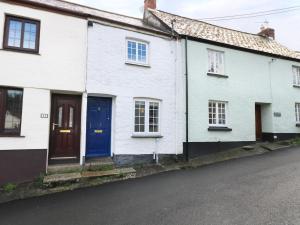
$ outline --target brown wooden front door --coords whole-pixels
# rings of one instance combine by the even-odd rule
[[[259,105],[255,105],[255,112],[256,128],[256,138],[257,140],[261,140],[262,138],[262,129],[261,114],[261,106]]]
[[[67,95],[63,95],[53,94],[52,97],[51,118],[50,131],[50,141],[49,160],[53,160],[61,158],[64,159],[78,159],[80,152],[80,135],[81,113],[81,96]]]

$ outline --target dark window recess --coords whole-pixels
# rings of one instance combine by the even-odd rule
[[[12,16],[6,16],[4,35],[3,48],[5,49],[19,51],[34,53],[39,53],[39,46],[40,26],[40,22],[35,20]]]
[[[220,74],[212,73],[208,72],[207,74],[208,76],[212,76],[220,78],[229,78],[229,76],[228,75]]]
[[[23,90],[19,89],[9,88],[4,88],[0,87],[0,136],[19,136],[20,134],[21,122],[22,108]]]
[[[232,131],[232,129],[227,127],[216,127],[210,126],[208,129],[208,131]]]

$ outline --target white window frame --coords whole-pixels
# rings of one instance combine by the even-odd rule
[[[300,124],[300,103],[295,103],[295,115],[296,123],[299,124]]]
[[[228,102],[224,101],[213,100],[209,100],[208,103],[208,123],[210,127],[227,127],[228,121]],[[211,103],[215,103],[216,105],[216,123],[214,124],[215,123],[210,123],[210,119],[209,104]],[[219,104],[224,104],[225,112],[225,124],[220,124],[219,121],[219,116],[220,116],[218,111],[219,109]]]
[[[134,64],[139,65],[149,66],[149,42],[132,38],[126,38],[126,54],[125,58],[126,63],[130,64]],[[128,42],[135,42],[136,44],[136,60],[129,59],[128,54]],[[138,44],[142,44],[146,45],[146,60],[145,62],[141,61],[138,60]]]
[[[133,108],[134,108],[133,117],[133,136],[160,136],[161,134],[161,100],[154,99],[148,98],[150,99],[144,98],[135,98]],[[145,102],[145,122],[144,126],[145,126],[144,132],[136,132],[135,129],[135,105],[137,101],[140,101]],[[150,115],[150,111],[149,113],[150,107],[150,103],[157,103],[158,105],[158,131],[156,132],[151,132],[149,131],[150,127],[149,119]]]
[[[293,73],[293,85],[296,86],[300,87],[300,66],[294,66],[292,67]]]
[[[223,51],[215,50],[211,49],[207,49],[208,65],[207,69],[208,73],[223,75],[225,75],[225,52]],[[217,56],[219,54],[221,55],[222,67],[217,70],[216,65],[217,60],[219,60]],[[211,71],[211,63],[212,59],[214,62],[214,71]]]

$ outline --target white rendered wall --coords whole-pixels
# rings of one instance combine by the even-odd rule
[[[176,121],[183,122],[176,117],[182,115],[180,111],[183,106],[183,101],[176,102],[177,93],[183,83],[177,84],[181,77],[181,62],[178,58],[179,65],[176,66],[176,56],[180,56],[181,50],[180,44],[178,44],[178,49],[176,52],[176,42],[166,38],[162,38],[94,23],[93,27],[89,28],[88,51],[88,68],[87,91],[89,95],[97,96],[113,96],[113,125],[112,129],[113,135],[112,146],[114,154],[152,154],[154,151],[162,154],[178,154],[182,153],[182,136],[181,132],[183,128],[182,124],[176,124]],[[161,134],[164,138],[132,138],[134,125],[134,97],[152,98],[161,100]],[[125,60],[127,49],[126,42],[126,38],[135,38],[149,42],[150,62],[150,67],[145,67],[125,64]],[[175,131],[180,129],[180,133]]]
[[[35,149],[48,149],[49,132],[49,128],[50,118],[41,118],[40,115],[42,113],[46,114],[50,114],[50,92],[51,91],[47,90],[28,88],[24,88],[23,97],[22,121],[21,128],[21,137],[0,137],[0,150],[12,150]]]
[[[86,64],[86,48],[87,24],[86,20],[41,10],[0,2],[0,49],[2,48],[5,14],[10,14],[35,19],[41,21],[40,42],[40,47],[39,54],[28,54],[9,51],[0,51],[1,72],[0,75],[0,85],[24,87],[30,87],[59,90],[69,90],[83,92],[84,87]]]
[[[3,38],[0,38],[0,86],[6,86],[24,88],[21,130],[21,137],[0,137],[0,150],[48,149],[49,143],[49,138],[51,99],[51,93],[56,92],[68,94],[74,93],[81,94],[85,89],[86,63],[87,41],[87,20],[42,10],[11,4],[0,2],[0,37],[3,37],[5,14],[8,14],[35,19],[41,21],[40,42],[40,47],[39,54],[31,54],[8,51],[1,49],[3,45]],[[41,114],[48,114],[48,118],[41,119]]]

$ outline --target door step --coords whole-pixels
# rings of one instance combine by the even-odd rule
[[[87,159],[84,165],[84,170],[104,170],[113,169],[114,167],[114,163],[111,157],[107,157],[103,158],[97,158]]]
[[[103,171],[104,170],[111,170],[115,168],[112,158],[108,157],[104,158],[88,159],[83,166],[78,163],[68,164],[63,164],[49,165],[47,170],[47,174],[49,175],[54,174],[73,173],[89,170],[92,171],[99,170]]]
[[[132,168],[119,168],[121,169],[116,169],[104,171],[85,171],[73,173],[70,173],[56,174],[45,176],[43,182],[45,185],[49,185],[57,183],[61,183],[75,181],[80,181],[81,179],[88,178],[94,178],[109,177],[113,177],[126,179],[135,178],[136,176],[136,171]]]

